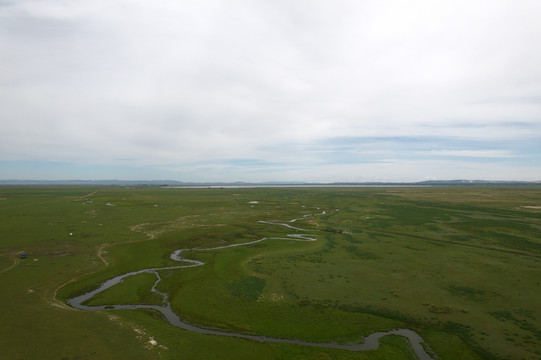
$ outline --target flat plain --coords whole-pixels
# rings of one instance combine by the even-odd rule
[[[184,189],[152,187],[0,187],[0,345],[2,358],[11,359],[318,359],[415,359],[407,342],[401,336],[384,336],[378,350],[360,352],[261,342],[195,333],[174,327],[152,310],[77,310],[65,304],[68,299],[96,288],[107,279],[132,271],[180,265],[169,257],[177,249],[206,249],[270,238],[254,244],[207,251],[185,251],[185,257],[206,263],[202,266],[184,269],[161,270],[157,290],[168,294],[172,308],[182,320],[200,327],[224,331],[317,342],[356,342],[373,332],[407,327],[420,334],[439,359],[541,359],[541,186],[388,187]],[[152,274],[146,273],[131,277],[91,299],[88,305],[161,304],[163,299],[151,290],[156,280]],[[297,241],[288,234],[308,234],[317,241]]]

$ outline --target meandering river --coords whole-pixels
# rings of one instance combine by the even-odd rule
[[[161,279],[159,272],[163,270],[180,269],[206,265],[201,261],[181,257],[182,253],[188,251],[211,251],[240,246],[246,246],[271,239],[280,240],[307,241],[317,241],[313,234],[289,234],[285,237],[266,237],[252,241],[210,248],[179,249],[173,252],[170,257],[173,260],[184,263],[183,265],[144,269],[117,276],[104,282],[95,290],[68,300],[68,304],[78,309],[85,310],[150,309],[160,312],[171,325],[187,330],[208,335],[233,337],[262,342],[295,344],[299,345],[315,347],[339,349],[354,351],[363,351],[374,350],[379,347],[379,339],[388,335],[399,335],[408,339],[415,354],[420,360],[435,360],[425,350],[422,344],[428,347],[420,335],[409,329],[395,329],[384,332],[375,332],[363,338],[361,343],[354,343],[340,344],[335,342],[321,343],[311,342],[293,339],[276,338],[207,329],[195,326],[182,321],[172,309],[166,293],[161,292],[156,288]],[[163,306],[138,304],[128,305],[89,306],[83,304],[98,294],[118,284],[127,278],[142,273],[154,273],[157,279],[151,290],[163,298]],[[286,227],[293,230],[300,231],[314,232],[318,230],[304,229],[291,225],[297,221],[309,217],[325,214],[327,212],[323,211],[317,214],[311,214],[285,222],[269,221],[260,221],[260,223]]]

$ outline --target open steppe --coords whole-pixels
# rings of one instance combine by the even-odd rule
[[[200,261],[206,265],[182,269],[160,270],[159,291],[167,294],[172,308],[183,321],[207,329],[312,342],[353,343],[374,332],[406,327],[419,333],[439,359],[539,359],[541,355],[541,192],[540,186],[492,186],[333,188],[175,189],[145,186],[135,187],[8,187],[0,187],[0,348],[3,359],[255,359],[415,359],[405,338],[393,335],[382,338],[380,349],[362,352],[273,343],[195,333],[172,326],[154,310],[117,310],[81,311],[68,306],[66,301],[98,287],[101,283],[116,276],[143,269],[179,266],[170,256],[177,249],[210,249],[270,238],[253,244],[206,251],[185,251],[182,257]],[[147,304],[162,305],[163,298],[151,290],[157,279],[153,273],[140,273],[90,299],[87,305]],[[295,241],[290,234],[308,234],[317,241]],[[276,225],[285,222],[293,227]]]

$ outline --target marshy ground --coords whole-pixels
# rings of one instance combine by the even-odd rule
[[[160,272],[162,278],[157,289],[168,294],[173,310],[185,321],[210,329],[318,342],[354,342],[373,332],[407,327],[418,332],[441,359],[538,359],[541,355],[541,311],[538,299],[541,294],[541,188],[533,186],[501,187],[475,187],[190,189],[99,187],[0,187],[1,234],[0,247],[0,306],[0,347],[9,359],[33,358],[38,352],[43,359],[91,359],[206,358],[318,358],[393,359],[414,358],[406,341],[399,337],[385,337],[379,350],[357,353],[284,344],[272,344],[197,334],[173,327],[151,310],[85,312],[65,306],[65,300],[97,287],[102,281],[127,272],[176,265],[169,255],[176,249],[211,248],[252,241],[265,237],[280,237],[301,231],[264,222],[297,219],[295,227],[317,230],[317,242],[274,240],[209,252],[189,252],[190,258],[205,262],[206,266]],[[93,305],[130,304],[156,304],[162,300],[150,291],[156,279],[149,273],[135,276],[93,298]],[[329,212],[311,217],[317,207]],[[23,251],[27,254],[26,260],[13,255]]]

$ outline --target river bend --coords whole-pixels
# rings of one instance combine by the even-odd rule
[[[267,240],[317,241],[313,234],[287,234],[286,237],[265,237],[252,241],[210,248],[179,249],[173,252],[170,257],[173,260],[184,263],[182,265],[144,269],[117,276],[102,283],[97,289],[76,297],[67,300],[68,304],[77,309],[86,310],[152,309],[160,312],[171,325],[190,331],[208,335],[234,337],[261,342],[295,344],[305,346],[356,351],[367,351],[379,348],[379,339],[388,335],[397,335],[405,337],[409,342],[414,353],[421,360],[435,360],[425,350],[424,346],[428,347],[419,334],[409,329],[394,329],[389,331],[373,333],[363,338],[361,343],[351,343],[341,344],[334,342],[321,343],[292,339],[277,338],[207,329],[186,323],[172,310],[167,294],[160,291],[156,288],[161,279],[158,271],[187,268],[206,265],[201,261],[181,257],[182,253],[188,251],[214,251],[227,248],[242,246],[247,246]],[[163,306],[142,304],[122,305],[90,306],[83,304],[98,294],[120,283],[127,278],[142,273],[154,273],[157,279],[151,290],[163,298]],[[301,218],[297,218],[284,222],[262,220],[258,222],[271,225],[280,226],[299,231],[315,232],[319,230],[304,229],[291,225],[297,221],[319,215],[325,215],[326,210],[316,214],[305,215]]]

